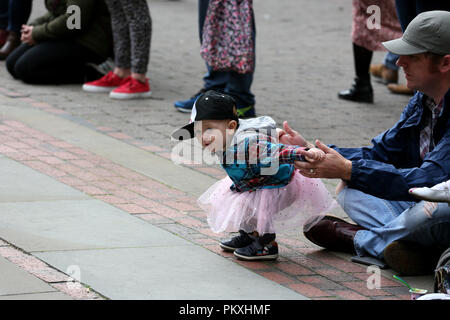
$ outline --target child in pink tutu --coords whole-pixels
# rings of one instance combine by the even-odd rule
[[[175,139],[180,140],[196,137],[203,147],[216,154],[228,176],[211,186],[198,200],[200,207],[207,212],[207,220],[213,232],[239,232],[239,235],[220,244],[222,249],[233,252],[236,257],[245,260],[272,260],[278,258],[278,246],[275,240],[275,233],[282,231],[308,229],[321,219],[327,211],[333,208],[336,203],[320,180],[304,177],[294,169],[293,161],[320,161],[325,155],[321,149],[307,148],[279,144],[274,120],[266,116],[246,120],[238,119],[234,99],[228,95],[210,90],[199,97],[195,103],[191,116],[191,123],[175,131],[172,135]]]

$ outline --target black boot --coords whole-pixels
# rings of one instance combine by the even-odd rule
[[[353,53],[354,63],[356,78],[355,78],[351,88],[347,90],[344,90],[338,93],[338,97],[342,99],[359,102],[373,103],[373,92],[370,80],[370,75],[369,71],[372,58],[373,52],[363,47],[353,43]]]
[[[356,77],[353,83],[351,88],[346,90],[340,91],[337,96],[341,99],[359,102],[373,103],[373,90],[371,85],[370,80],[363,79]]]

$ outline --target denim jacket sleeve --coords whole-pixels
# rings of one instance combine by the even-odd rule
[[[380,198],[395,200],[413,201],[414,199],[409,194],[409,189],[413,187],[425,186],[430,187],[450,178],[450,136],[448,120],[442,137],[433,150],[427,154],[423,160],[419,157],[419,147],[420,121],[422,114],[422,108],[416,100],[422,97],[416,95],[405,109],[399,121],[390,129],[374,138],[371,147],[355,148],[339,148],[335,146],[330,146],[346,158],[352,161],[352,168],[351,179],[347,182],[349,187],[353,188]]]

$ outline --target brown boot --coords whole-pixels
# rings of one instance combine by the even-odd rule
[[[20,39],[20,33],[13,32],[9,32],[7,39],[4,45],[1,47],[0,52],[0,60],[5,60],[12,51],[19,46],[21,42]]]
[[[1,29],[0,30],[0,48],[4,45],[7,39],[8,35],[8,31]]]
[[[408,88],[406,85],[402,84],[394,84],[392,83],[387,85],[388,89],[393,93],[397,94],[412,95],[414,94],[414,91]]]
[[[385,65],[381,64],[376,64],[378,65],[371,65],[370,68],[370,73],[375,77],[380,79],[382,83],[386,84],[393,83],[397,83],[398,81],[398,71],[387,68]]]
[[[371,75],[377,78],[381,78],[382,69],[386,67],[382,64],[371,64],[370,66],[370,70],[369,70]]]
[[[307,231],[303,231],[306,238],[317,245],[330,250],[352,253],[354,254],[355,250],[353,240],[357,231],[366,229],[360,226],[349,223],[339,218],[332,216],[325,216],[324,218],[314,225]]]

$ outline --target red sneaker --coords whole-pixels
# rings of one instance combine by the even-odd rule
[[[82,87],[84,91],[91,92],[109,92],[119,87],[128,81],[130,77],[124,78],[122,78],[118,76],[111,71],[101,78],[97,80],[90,82],[85,83]]]
[[[146,98],[150,97],[152,93],[150,87],[148,77],[144,83],[143,83],[131,77],[130,77],[127,82],[110,92],[110,97],[114,99],[127,99]]]

